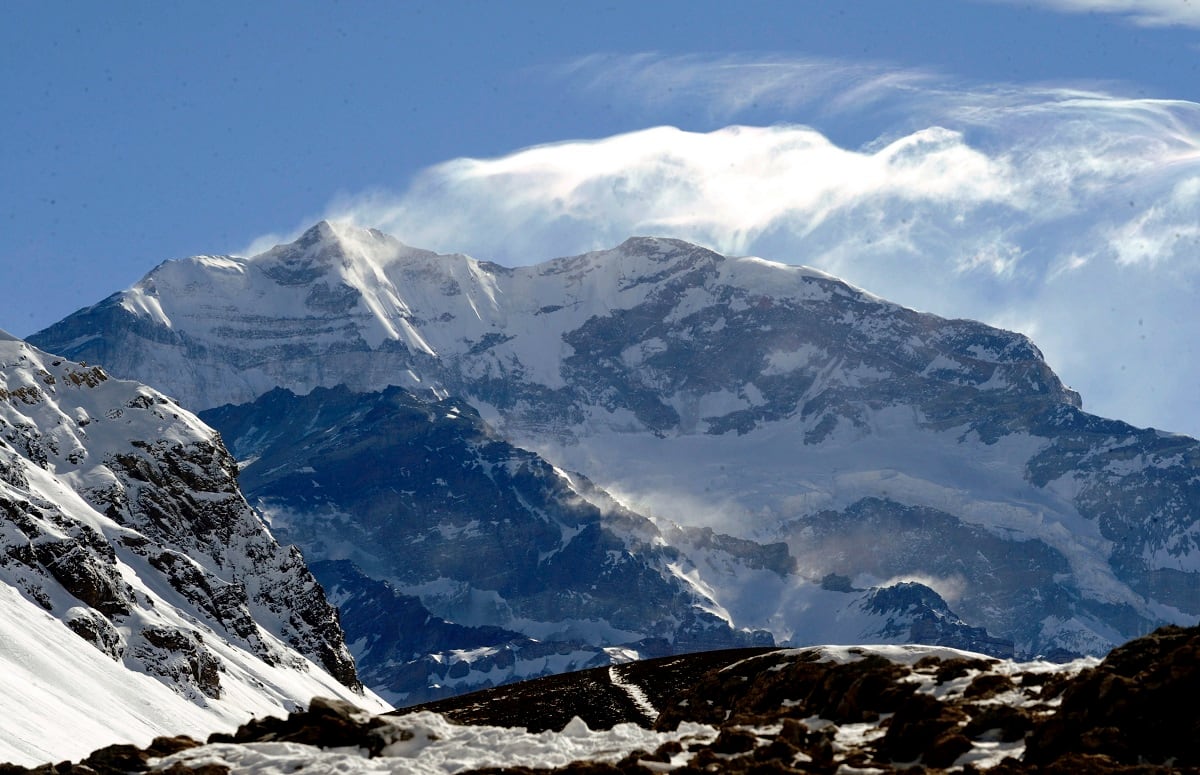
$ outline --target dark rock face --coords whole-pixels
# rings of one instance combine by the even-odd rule
[[[23,520],[19,523],[33,529],[23,533],[37,542],[32,545],[34,558],[69,593],[107,618],[130,615],[130,600],[133,592],[122,579],[116,566],[116,555],[111,546],[93,529],[86,525],[70,525],[68,519],[54,520],[68,529],[68,539],[58,540],[50,536],[43,537],[30,522]]]
[[[254,460],[241,471],[241,487],[274,521],[276,535],[300,545],[315,560],[349,558],[370,578],[413,589],[435,582],[455,584],[450,595],[425,594],[423,605],[448,618],[489,622],[492,627],[458,627],[436,620],[423,644],[420,635],[397,636],[394,622],[369,612],[377,604],[410,622],[427,612],[395,591],[348,572],[346,566],[322,565],[325,584],[341,603],[350,642],[366,641],[358,657],[378,688],[402,703],[427,698],[428,685],[446,687],[445,664],[434,657],[438,651],[483,646],[497,650],[461,670],[526,677],[552,670],[555,663],[581,668],[610,661],[602,646],[638,644],[645,653],[667,653],[770,642],[770,635],[739,632],[704,609],[708,603],[667,568],[679,558],[652,523],[612,502],[592,503],[603,498],[584,478],[559,472],[539,457],[499,439],[467,404],[452,400],[422,399],[397,387],[365,396],[338,387],[301,396],[275,389],[249,405],[217,408],[203,413],[239,457]],[[537,639],[499,628],[514,620],[532,620],[556,635]],[[787,548],[778,544],[764,562],[787,572]],[[711,535],[703,540],[729,543],[748,557],[753,544]]]
[[[802,551],[805,545],[840,548],[824,552],[821,565],[833,574],[869,573],[880,578],[893,578],[909,574],[970,580],[954,603],[956,613],[971,622],[989,622],[988,632],[1002,632],[1025,645],[1022,651],[1045,644],[1041,635],[1042,617],[1048,614],[1067,621],[1078,614],[1100,616],[1109,612],[1070,589],[1071,566],[1058,550],[1037,539],[1017,541],[984,528],[965,524],[951,514],[936,509],[908,506],[890,499],[865,498],[844,509],[824,511],[789,526],[792,544]],[[988,645],[982,633],[978,643],[917,639],[912,642],[934,642],[1001,656],[1012,656]],[[1066,657],[1081,656],[1071,651]]]
[[[205,647],[198,633],[184,633],[173,629],[150,627],[142,630],[139,635],[145,644],[133,649],[133,655],[156,674],[166,677],[178,684],[192,684],[207,697],[219,699],[223,693],[220,678],[220,661]]]
[[[1165,628],[1113,650],[1098,667],[1084,672],[1062,691],[1062,702],[1051,720],[1038,726],[1029,738],[1026,759],[1031,763],[1045,765],[1072,753],[1101,757],[1123,765],[1151,764],[1175,768],[1200,768],[1200,715],[1193,710],[1200,688],[1200,633],[1196,628]]]
[[[146,546],[129,545],[171,580],[175,588],[193,600],[232,635],[270,661],[277,659],[259,639],[258,624],[249,611],[252,604],[272,620],[268,624],[285,642],[316,661],[347,686],[359,686],[352,657],[347,652],[337,618],[295,547],[281,547],[248,508],[237,484],[237,465],[218,439],[192,443],[132,441],[132,452],[112,455],[108,463],[117,481],[111,486],[86,492],[98,510],[167,549],[152,551]],[[218,572],[208,571],[190,558],[197,553],[214,558]],[[233,572],[222,578],[217,573],[226,569]]]
[[[1080,403],[1078,396],[1063,386],[1027,338],[967,320],[949,321],[884,304],[832,278],[808,277],[799,292],[791,287],[776,296],[721,281],[727,258],[677,240],[631,240],[616,250],[662,262],[660,272],[628,280],[622,291],[643,283],[652,289],[638,306],[595,316],[562,337],[573,349],[562,369],[580,404],[629,409],[652,431],[663,433],[693,426],[709,434],[746,433],[762,423],[794,417],[814,420],[803,442],[818,444],[841,422],[864,426],[868,407],[904,403],[916,405],[936,422],[956,426],[962,418],[983,429],[987,414],[969,402],[989,400],[979,387],[990,382],[1012,386],[999,392],[1009,398],[1033,394],[1052,402]],[[723,414],[686,416],[674,408],[673,395],[699,396],[725,390],[737,395],[753,384],[763,397],[751,407]],[[776,357],[810,347],[813,354],[800,369],[768,368]],[[834,380],[814,396],[814,385],[834,365],[839,371],[873,373],[863,380]],[[633,369],[625,354],[631,345],[657,343]],[[684,298],[702,293],[708,302],[680,316]],[[934,411],[948,393],[956,394],[954,417],[944,408]],[[942,368],[929,371],[930,364],[942,362]]]
[[[1035,427],[1052,442],[1026,465],[1029,480],[1040,485],[1069,475],[1082,483],[1075,502],[1082,516],[1095,523],[1103,537],[1114,544],[1110,564],[1116,576],[1146,598],[1164,600],[1191,616],[1200,616],[1200,574],[1185,570],[1184,560],[1200,550],[1200,535],[1196,529],[1200,499],[1200,444],[1187,437],[1134,428],[1128,424],[1091,416],[1070,407],[1057,407],[1036,420]],[[1154,562],[1149,558],[1166,556],[1174,561]]]
[[[970,627],[953,613],[942,598],[926,586],[912,582],[901,583],[872,591],[866,600],[868,610],[884,615],[895,614],[880,631],[883,636],[899,636],[906,642],[945,646],[1010,658],[1014,655],[1011,641],[992,637],[982,628]]]

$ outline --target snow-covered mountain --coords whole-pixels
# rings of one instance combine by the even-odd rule
[[[334,695],[373,709],[387,707],[361,687],[336,614],[295,548],[279,545],[237,489],[235,463],[214,432],[171,400],[143,385],[111,378],[103,369],[51,356],[0,331],[0,719],[0,761],[34,762],[73,756],[116,741],[147,742],[157,734],[201,734],[238,725],[254,714],[284,713],[308,702],[314,695]]]
[[[738,628],[767,629],[781,642],[858,641],[836,614],[815,622],[814,591],[858,590],[917,580],[938,591],[966,621],[1015,642],[1017,653],[1100,653],[1161,623],[1190,623],[1200,614],[1200,445],[1194,440],[1087,415],[1027,338],[970,321],[949,320],[899,307],[816,271],[752,258],[730,258],[675,240],[636,238],[616,248],[516,269],[410,248],[379,232],[321,222],[294,242],[251,257],[201,257],[162,264],[134,286],[35,335],[37,344],[157,385],[194,409],[246,403],[278,386],[299,393],[339,385],[365,394],[396,386],[466,399],[508,441],[536,452],[560,470],[580,472],[631,510],[656,520],[664,537],[677,525],[709,529],[758,544],[787,543],[795,572],[748,577],[713,558],[697,560],[694,579]]]

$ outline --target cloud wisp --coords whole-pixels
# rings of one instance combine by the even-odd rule
[[[1200,5],[1189,0],[1033,0],[1034,4],[1058,11],[1072,13],[1099,13],[1116,15],[1127,19],[1137,25],[1147,27],[1181,26],[1195,28],[1200,28]],[[1015,0],[991,0],[1001,2],[1011,3]]]
[[[750,110],[767,109],[793,114],[802,110],[815,110],[822,115],[851,110],[859,111],[904,97],[912,98],[945,88],[947,77],[931,69],[901,69],[884,62],[857,62],[821,57],[769,57],[738,55],[691,55],[663,56],[652,52],[632,55],[598,54],[584,56],[553,69],[551,76],[586,94],[649,106],[701,106],[708,119],[724,123]]]

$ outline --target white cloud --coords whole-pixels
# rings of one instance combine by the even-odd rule
[[[876,139],[860,147],[842,147],[806,125],[734,126],[702,133],[659,127],[615,136],[528,148],[496,159],[458,159],[427,169],[401,194],[381,190],[338,199],[326,214],[382,228],[410,244],[518,265],[613,245],[634,234],[677,236],[727,252],[813,265],[887,298],[921,309],[1015,327],[1033,336],[1062,377],[1083,393],[1086,408],[1101,414],[1200,435],[1200,412],[1194,397],[1200,366],[1191,342],[1200,322],[1195,302],[1200,276],[1200,105],[1189,102],[1122,99],[1094,89],[971,87],[939,80],[933,73],[888,73],[873,64],[814,67],[812,62],[709,60],[647,56],[573,62],[569,76],[599,90],[618,75],[635,99],[691,99],[735,113],[744,99],[772,100],[812,117],[853,110],[879,124]]]
[[[972,254],[966,254],[958,259],[957,268],[959,272],[987,271],[999,277],[1011,277],[1017,269],[1023,251],[1021,247],[1007,243],[999,238],[996,242],[982,246],[980,250]]]
[[[958,211],[987,204],[1020,205],[1012,191],[1017,185],[1005,160],[993,160],[967,145],[960,134],[935,127],[910,134],[869,153],[839,148],[814,129],[778,125],[774,127],[732,127],[701,135],[664,126],[592,142],[565,143],[528,149],[508,157],[491,160],[457,160],[426,171],[402,199],[375,194],[338,201],[332,214],[395,229],[415,244],[467,248],[521,264],[546,256],[547,249],[571,252],[614,244],[632,233],[679,234],[730,252],[744,252],[765,235],[783,228],[798,236],[809,235],[859,209],[876,210],[883,199],[895,210],[928,208]]]
[[[1155,200],[1148,206],[1139,210],[1132,218],[1108,231],[1107,238],[1118,263],[1125,265],[1146,264],[1153,265],[1168,261],[1200,263],[1200,171],[1197,176],[1185,178],[1175,186],[1168,195]]]
[[[1200,4],[1187,0],[1033,0],[1033,4],[1040,5],[1055,10],[1072,13],[1101,13],[1118,15],[1127,18],[1137,25],[1150,27],[1181,26],[1200,28]],[[998,0],[1011,3],[1015,0]],[[1027,4],[1029,0],[1022,0]]]

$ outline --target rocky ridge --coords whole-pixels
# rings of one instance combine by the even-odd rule
[[[24,652],[23,632],[40,632],[44,648],[69,653],[92,650],[113,663],[95,682],[125,681],[131,690],[147,675],[171,691],[144,689],[146,707],[173,706],[170,695],[199,711],[188,724],[226,725],[251,712],[292,708],[321,691],[380,708],[379,700],[365,696],[336,614],[296,548],[279,545],[237,489],[235,463],[214,432],[168,398],[142,385],[111,378],[103,369],[52,356],[5,334],[0,335],[0,578],[3,602],[6,671],[17,677],[45,656]],[[5,700],[16,703],[35,686],[71,680],[68,665],[34,674]],[[48,744],[10,728],[3,750],[45,751]],[[144,712],[114,697],[110,710],[115,728]],[[162,718],[129,724],[131,729],[171,723],[171,710],[161,707]],[[193,711],[174,709],[181,722]],[[71,657],[83,665],[95,657]]]

